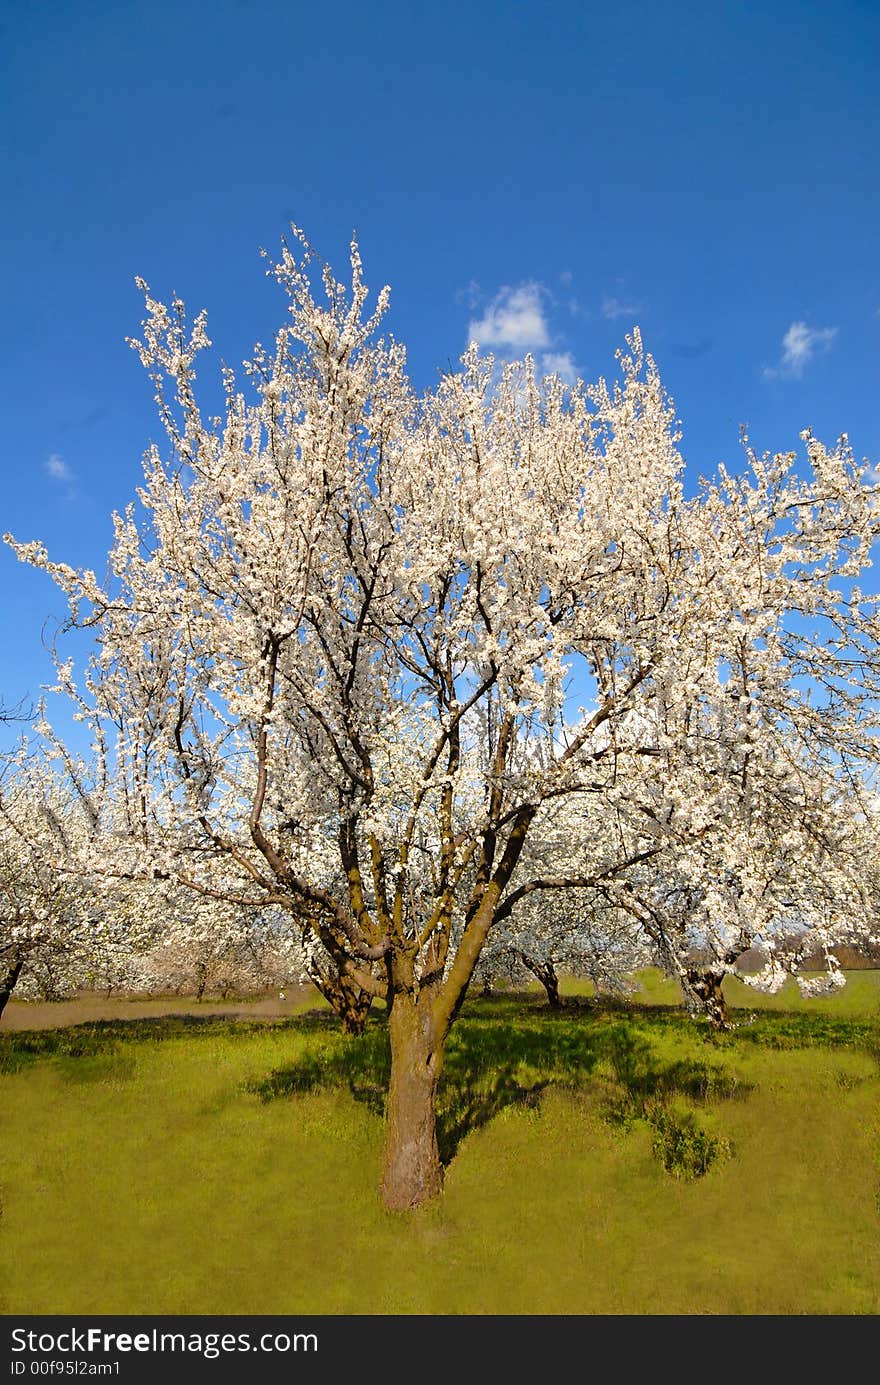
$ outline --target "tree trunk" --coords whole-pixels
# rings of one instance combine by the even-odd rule
[[[341,997],[337,1010],[341,1018],[344,1032],[349,1035],[358,1036],[364,1032],[367,1016],[371,1007],[372,996],[348,978],[343,978],[348,984],[343,986]]]
[[[561,1007],[561,1002],[559,994],[559,981],[552,961],[541,966],[536,973],[545,989],[550,1007],[556,1009]]]
[[[524,966],[536,977],[545,989],[550,1007],[556,1009],[561,1007],[558,977],[552,960],[543,963],[530,959],[525,954],[519,953],[520,957]]]
[[[686,999],[689,1004],[707,1017],[712,1027],[718,1030],[728,1030],[732,1028],[729,1018],[725,999],[722,988],[723,973],[703,970],[696,968],[688,968],[684,974],[684,986]]]
[[[444,1046],[433,1037],[428,998],[423,995],[421,1005],[407,990],[395,994],[388,1021],[391,1056],[391,1070],[386,1109],[386,1134],[382,1189],[385,1205],[390,1210],[403,1210],[417,1207],[438,1195],[442,1189],[443,1177],[436,1132],[436,1099]]]
[[[341,1020],[344,1032],[354,1037],[363,1033],[373,997],[345,972],[336,971],[323,973],[315,965],[308,967],[308,974],[313,983],[328,1002]]]
[[[23,959],[18,959],[0,972],[0,1016],[1,1016],[10,997],[23,967]]]

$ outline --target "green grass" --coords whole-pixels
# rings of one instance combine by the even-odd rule
[[[536,993],[468,1002],[450,1040],[440,1107],[440,1141],[448,1173],[442,1199],[417,1213],[388,1215],[379,1203],[386,1034],[377,1016],[361,1040],[345,1040],[326,1014],[305,1015],[270,1025],[209,1018],[115,1021],[63,1030],[0,1034],[0,1097],[4,1114],[0,1191],[0,1310],[6,1314],[874,1314],[880,1311],[880,972],[858,972],[838,997],[810,1002],[729,990],[736,1030],[718,1037],[684,1015],[677,992],[649,973],[630,1004],[607,1005],[574,997],[555,1015]]]

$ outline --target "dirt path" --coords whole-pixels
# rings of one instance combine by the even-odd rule
[[[316,990],[309,986],[285,988],[283,993],[276,992],[252,999],[223,1001],[213,1000],[198,1001],[190,997],[140,998],[106,997],[92,993],[82,994],[69,1000],[46,1002],[9,1001],[0,1017],[0,1032],[6,1031],[65,1027],[98,1020],[137,1019],[168,1015],[215,1015],[227,1017],[232,1020],[275,1019],[287,1018],[305,1007],[317,1006],[322,1003]]]

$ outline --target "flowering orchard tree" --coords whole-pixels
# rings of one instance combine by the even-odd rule
[[[626,912],[610,907],[602,896],[593,891],[571,890],[562,892],[549,904],[533,899],[519,912],[510,931],[496,929],[482,952],[475,976],[488,995],[500,978],[512,985],[530,975],[543,985],[550,1008],[561,1008],[560,981],[563,974],[591,981],[597,994],[621,996],[635,992],[634,972],[653,963],[655,956],[644,930]]]
[[[786,804],[782,823],[757,809],[749,822],[714,824],[698,835],[686,833],[657,856],[653,872],[635,871],[622,880],[600,887],[608,901],[628,911],[649,937],[665,967],[679,979],[688,1007],[705,1015],[716,1028],[730,1027],[722,985],[724,975],[734,974],[759,989],[775,993],[788,975],[794,975],[804,995],[825,994],[846,982],[834,950],[841,944],[869,944],[876,938],[878,890],[862,824],[851,822],[846,804],[831,799],[819,814],[806,809],[799,823],[792,804]],[[757,972],[742,969],[744,953],[763,952],[766,962]],[[825,957],[825,974],[808,978],[799,974],[805,963],[815,964],[816,956]]]
[[[107,896],[100,896],[82,870],[92,826],[83,804],[64,782],[22,746],[6,760],[0,780],[0,1015],[13,992],[24,998],[56,999],[93,983],[97,974],[121,965],[123,956],[129,956],[138,931],[109,908]]]
[[[631,913],[608,902],[600,888],[573,888],[556,890],[550,898],[537,890],[521,897],[506,919],[493,930],[482,952],[476,975],[488,991],[495,980],[521,981],[526,973],[537,979],[544,988],[551,1008],[561,1006],[559,987],[561,971],[590,980],[598,993],[622,994],[633,989],[632,972],[653,962],[656,952],[644,929]],[[586,874],[597,855],[612,860],[619,850],[619,827],[615,816],[598,810],[592,795],[549,800],[537,817],[517,869],[517,877],[550,879],[571,873],[576,865]],[[649,851],[652,844],[646,841],[643,848]],[[643,868],[650,872],[650,859]]]
[[[382,1185],[388,1208],[418,1206],[442,1188],[434,1109],[446,1041],[488,937],[526,897],[598,884],[651,857],[661,846],[654,838],[603,835],[567,869],[549,876],[517,869],[543,804],[586,795],[616,811],[622,786],[638,777],[658,746],[625,730],[660,699],[674,716],[695,694],[693,670],[735,661],[738,642],[762,639],[764,587],[781,564],[760,525],[742,528],[743,550],[719,568],[713,527],[733,501],[723,483],[685,499],[672,408],[636,332],[620,362],[620,383],[568,389],[555,377],[539,380],[529,359],[500,373],[473,347],[435,389],[417,397],[407,380],[403,347],[376,336],[389,294],[383,289],[371,314],[356,245],[347,288],[325,270],[321,288],[302,239],[272,270],[290,299],[288,322],[248,366],[249,399],[227,371],[222,417],[204,417],[196,396],[196,360],[208,343],[204,314],[188,329],[181,302],[168,309],[146,292],[147,315],[137,349],[154,382],[167,444],[148,451],[139,505],[116,517],[108,580],[51,560],[39,543],[14,544],[19,556],[50,573],[69,597],[72,623],[93,629],[96,648],[81,685],[67,666],[58,675],[91,727],[112,830],[106,837],[108,872],[174,879],[211,900],[281,908],[333,946],[338,972],[387,1004],[391,1061]],[[815,477],[802,488],[801,543],[825,553],[829,525],[859,567],[874,532],[869,493],[846,451],[809,445]],[[817,734],[834,731],[836,708],[811,710]],[[785,676],[817,672],[809,643]],[[812,580],[806,571],[797,592],[808,602]]]
[[[729,1024],[722,987],[724,975],[735,972],[753,986],[772,991],[818,956],[825,956],[825,975],[797,980],[804,995],[821,994],[845,983],[833,949],[842,944],[872,944],[880,927],[880,894],[877,865],[880,837],[863,781],[850,777],[857,758],[867,760],[862,726],[844,721],[833,731],[823,710],[823,734],[816,747],[805,734],[801,710],[812,716],[809,699],[802,710],[797,687],[787,706],[778,685],[774,690],[769,668],[747,666],[745,649],[735,675],[727,668],[727,697],[694,696],[683,721],[673,721],[669,709],[658,702],[651,712],[663,714],[653,736],[657,754],[645,760],[641,777],[627,784],[617,820],[634,841],[653,839],[659,848],[648,866],[637,864],[597,888],[611,905],[625,909],[642,927],[666,967],[679,978],[688,1005],[722,1029]],[[757,973],[740,970],[740,958],[754,948],[765,954],[767,962]],[[830,763],[826,752],[834,734],[835,762]]]
[[[46,801],[20,755],[9,757],[0,779],[0,1015],[28,965],[42,955],[60,963],[75,947],[83,926],[80,889],[47,863],[46,853],[63,852],[62,829],[58,825],[57,805]]]
[[[551,906],[541,908],[532,898],[522,912],[510,951],[515,959],[542,984],[552,1008],[560,1007],[559,985],[561,972],[591,981],[598,995],[621,996],[635,992],[634,972],[653,963],[653,953],[644,932],[623,911],[611,909],[595,891],[573,889],[561,893]]]
[[[137,954],[138,989],[192,995],[201,1000],[207,995],[253,994],[283,986],[299,976],[304,966],[303,954],[288,926],[279,929],[274,916],[278,911],[267,914],[232,903],[223,906],[169,880],[160,887],[156,882],[136,886],[135,899],[143,899],[143,907],[161,920],[152,930],[151,945]]]
[[[301,938],[302,963],[298,970],[298,978],[303,982],[309,981],[317,988],[341,1019],[345,1032],[354,1035],[363,1033],[374,996],[373,990],[365,988],[349,970],[350,952],[338,940],[332,924],[310,915],[303,928]]]

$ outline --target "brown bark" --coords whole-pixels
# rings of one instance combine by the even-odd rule
[[[338,934],[329,925],[319,922],[314,924],[329,958],[329,962],[313,957],[306,966],[309,977],[340,1019],[346,1034],[357,1035],[363,1033],[368,1013],[371,1007],[373,994],[358,977]]]
[[[6,965],[4,969],[0,971],[0,1017],[12,993],[23,967],[23,959],[19,958],[15,962]]]
[[[713,1028],[720,1030],[728,1030],[732,1027],[728,1014],[726,1002],[722,989],[723,973],[695,968],[690,968],[685,971],[683,982],[686,998],[693,1007],[706,1016]]]
[[[373,997],[359,985],[357,981],[345,972],[325,973],[320,972],[317,967],[311,967],[308,972],[313,982],[341,1020],[344,1032],[355,1036],[363,1033]]]
[[[355,994],[346,995],[343,1007],[339,1012],[342,1021],[343,1031],[347,1034],[353,1036],[361,1035],[364,1031],[369,1010],[371,1006],[372,998],[364,992],[359,992]]]
[[[556,1009],[561,1007],[561,1002],[559,994],[559,980],[552,960],[542,963],[531,959],[522,953],[518,953],[523,964],[539,981],[545,989],[550,1007]]]
[[[388,1021],[391,1056],[391,1070],[386,1109],[386,1133],[382,1190],[385,1206],[390,1210],[404,1210],[417,1207],[438,1195],[442,1189],[443,1177],[436,1132],[436,1098],[443,1057],[443,1043],[435,1033],[429,997],[423,994],[417,999],[407,989],[395,993]]]
[[[382,1193],[388,1210],[414,1209],[440,1194],[444,1176],[437,1142],[436,1101],[446,1039],[464,1001],[500,899],[517,864],[536,807],[528,803],[515,812],[500,862],[491,870],[495,855],[494,833],[487,834],[463,934],[446,977],[438,968],[417,982],[414,971],[415,948],[389,953],[387,959],[391,1071],[386,1106],[386,1137]]]

